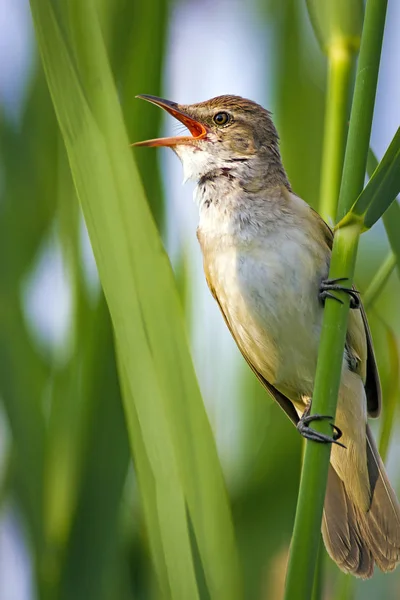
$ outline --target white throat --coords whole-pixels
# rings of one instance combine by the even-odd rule
[[[217,159],[215,155],[202,148],[190,145],[179,145],[174,148],[175,152],[181,160],[183,168],[183,184],[190,180],[197,181],[212,171],[223,166],[223,161]]]

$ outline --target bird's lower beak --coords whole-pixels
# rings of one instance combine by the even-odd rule
[[[143,99],[161,107],[187,127],[191,134],[191,136],[180,136],[161,138],[148,140],[134,143],[132,146],[165,146],[170,147],[180,144],[191,143],[196,140],[204,138],[207,134],[207,130],[205,126],[181,111],[178,104],[171,101],[148,95],[138,95],[137,98]]]

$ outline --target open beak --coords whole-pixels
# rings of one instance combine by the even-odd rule
[[[191,134],[191,136],[179,136],[154,139],[133,143],[132,146],[164,146],[169,147],[181,144],[191,143],[194,140],[202,139],[206,137],[207,133],[205,126],[181,111],[177,103],[149,95],[139,95],[135,97],[138,98],[143,99],[161,107],[187,127]]]

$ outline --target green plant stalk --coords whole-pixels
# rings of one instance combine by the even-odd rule
[[[387,0],[367,0],[355,88],[339,203],[339,218],[343,217],[351,207],[363,188],[373,113],[387,4]],[[330,446],[314,443],[307,443],[300,484],[299,494],[285,589],[285,600],[307,600],[311,598],[318,548],[318,544],[331,450]],[[313,398],[312,412],[335,416],[347,326],[349,299],[342,293],[343,305],[328,298],[324,312]],[[352,283],[354,272],[359,238],[363,223],[354,221],[348,225],[337,229],[334,240],[329,274],[330,278],[345,277]],[[315,428],[330,434],[328,422],[315,423]]]
[[[302,471],[298,501],[287,576],[285,600],[305,600],[311,598],[317,554],[330,455],[330,445],[311,443],[307,443]],[[320,344],[313,400],[312,413],[335,415],[343,356],[343,350],[346,333],[349,301],[343,297],[343,304],[334,301],[326,303],[323,328]],[[352,281],[355,265],[356,254],[361,227],[357,223],[337,230],[331,261],[330,277],[346,277]],[[326,433],[332,433],[328,423],[322,421],[318,428]]]
[[[380,266],[372,280],[363,297],[364,308],[367,309],[371,307],[377,299],[395,268],[397,263],[396,255],[390,250],[387,256]]]
[[[352,575],[343,573],[341,572],[337,581],[336,582],[336,589],[332,600],[354,600],[354,584],[356,583],[356,579]]]
[[[314,579],[312,596],[312,600],[321,600],[323,592],[324,584],[324,573],[325,557],[326,553],[323,546],[322,535],[320,534],[317,563],[314,575]]]
[[[337,221],[341,220],[349,210],[363,189],[366,169],[377,83],[383,35],[387,5],[387,0],[368,0],[366,6],[354,94],[352,105],[350,125],[346,149],[339,203]]]
[[[346,140],[348,116],[348,104],[351,80],[351,73],[355,56],[347,43],[339,41],[331,45],[328,52],[328,80],[326,100],[323,153],[322,160],[319,211],[322,217],[330,224],[335,223]]]

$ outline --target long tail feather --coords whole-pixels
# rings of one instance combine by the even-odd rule
[[[373,574],[374,561],[370,549],[363,543],[353,505],[345,491],[344,484],[331,465],[329,471],[322,527],[322,532],[325,545],[328,552],[331,557],[343,571],[352,573],[359,577],[368,578]]]
[[[371,493],[370,507],[368,511],[363,510],[355,504],[346,490],[346,481],[342,481],[331,465],[329,473],[322,528],[323,537],[328,553],[341,569],[362,578],[370,578],[373,572],[375,562],[383,572],[392,571],[400,560],[400,505],[387,477],[385,469],[368,426],[366,430],[367,444],[367,462]]]

